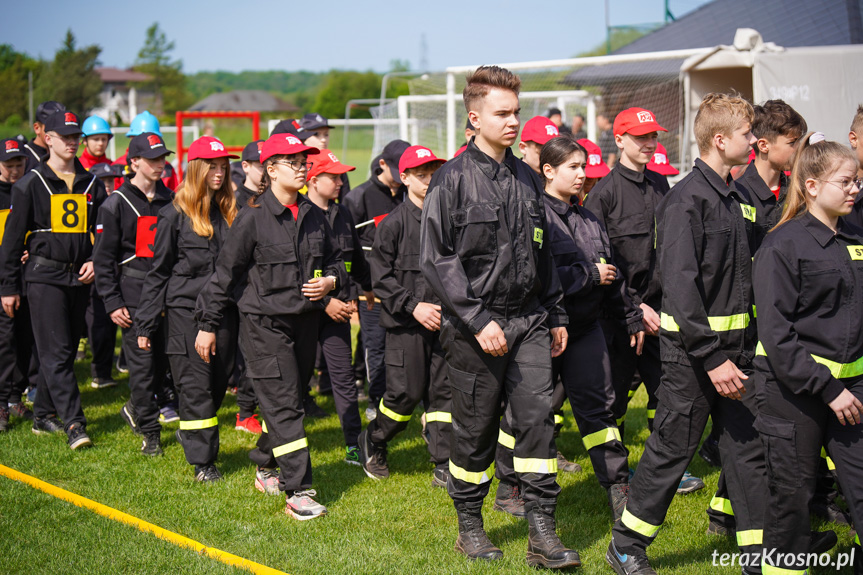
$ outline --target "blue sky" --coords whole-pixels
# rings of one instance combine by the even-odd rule
[[[5,4],[0,25],[0,41],[28,54],[50,59],[61,43],[67,29],[71,28],[79,45],[99,44],[102,48],[101,64],[123,68],[131,66],[144,40],[146,28],[156,20],[175,44],[174,59],[182,59],[186,73],[208,70],[327,70],[331,68],[386,71],[392,59],[408,60],[414,69],[419,69],[421,36],[425,35],[429,68],[436,71],[449,66],[567,58],[598,45],[605,40],[605,11],[603,1],[559,0],[540,2],[504,0],[480,2],[448,0],[428,1],[391,1],[367,0],[361,8],[356,1],[328,0],[305,3],[268,0],[224,1],[150,0],[146,2],[30,0]],[[664,0],[610,0],[611,25],[629,25],[663,21]],[[707,0],[670,0],[671,12],[678,16],[697,8]]]

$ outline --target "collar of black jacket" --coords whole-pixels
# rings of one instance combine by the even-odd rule
[[[557,213],[562,216],[565,216],[570,209],[576,209],[576,205],[561,200],[545,192],[543,192],[547,204]]]
[[[279,216],[288,208],[279,202],[271,188],[268,188],[262,195],[262,202],[274,215]],[[297,220],[299,220],[309,208],[311,202],[302,194],[297,193],[297,197],[298,213],[299,214]]]
[[[772,198],[775,199],[776,197],[773,192],[762,178],[755,167],[755,161],[752,160],[739,180],[746,188],[754,193],[763,201],[768,201]],[[787,178],[783,172],[780,172],[780,189],[787,187]]]
[[[618,162],[613,169],[617,171],[624,177],[636,183],[640,184],[644,181],[645,177],[644,171],[640,172],[631,169],[625,166],[620,162]]]
[[[421,221],[422,212],[422,208],[418,207],[408,196],[404,203],[408,204],[405,209],[407,209],[410,214],[418,221]]]
[[[826,247],[837,235],[841,236],[852,242],[861,242],[861,237],[844,220],[843,218],[839,218],[836,233],[812,214],[808,211],[800,216],[801,225],[807,230],[822,247]]]
[[[464,153],[478,165],[483,174],[487,176],[489,179],[494,180],[498,172],[500,165],[484,152],[477,147],[475,143],[475,136],[470,140]],[[509,148],[507,148],[505,154],[502,164],[507,166],[512,173],[516,174],[516,168],[515,163],[517,159]]]
[[[724,180],[705,162],[699,158],[695,158],[694,168],[700,171],[711,186],[712,187],[723,196],[727,196],[735,189],[730,185],[734,182],[730,175]]]

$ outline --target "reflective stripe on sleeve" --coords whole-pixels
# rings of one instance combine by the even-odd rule
[[[837,379],[841,379],[853,377],[857,377],[863,374],[863,356],[852,363],[839,363],[810,353],[813,360],[817,363],[823,365],[828,368],[832,376]],[[767,357],[766,351],[759,340],[756,349],[756,355]]]
[[[451,423],[452,419],[451,413],[447,412],[437,412],[426,412],[426,423],[436,422]]]
[[[724,332],[741,329],[745,329],[750,324],[750,317],[748,313],[736,314],[726,316],[711,316],[707,318],[711,329],[717,332]],[[671,332],[680,332],[679,327],[672,316],[661,312],[660,317],[660,327],[665,330]]]

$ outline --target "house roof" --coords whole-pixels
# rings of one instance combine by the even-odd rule
[[[821,0],[816,3],[806,0],[714,0],[649,34],[615,51],[614,54],[626,54],[731,45],[737,28],[752,28],[758,31],[765,42],[772,42],[783,47],[842,45],[863,43],[863,0]],[[563,82],[569,85],[589,85],[627,77],[660,76],[677,76],[683,60],[669,60],[650,63],[620,64],[601,67],[593,66],[583,68],[568,75]]]
[[[129,82],[145,82],[152,79],[150,75],[127,69],[126,70],[113,67],[97,67],[95,70],[103,83],[117,83],[121,84]]]
[[[193,111],[244,111],[279,112],[285,111],[290,112],[299,110],[295,106],[265,91],[257,90],[237,90],[229,92],[212,94],[192,105],[189,109]]]

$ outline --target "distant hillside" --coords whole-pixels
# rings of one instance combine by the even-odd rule
[[[303,71],[294,72],[278,71],[245,71],[237,73],[221,71],[213,72],[200,72],[186,76],[186,86],[194,101],[198,101],[211,94],[236,90],[264,90],[293,103],[301,108],[305,108],[314,98],[326,74]]]

